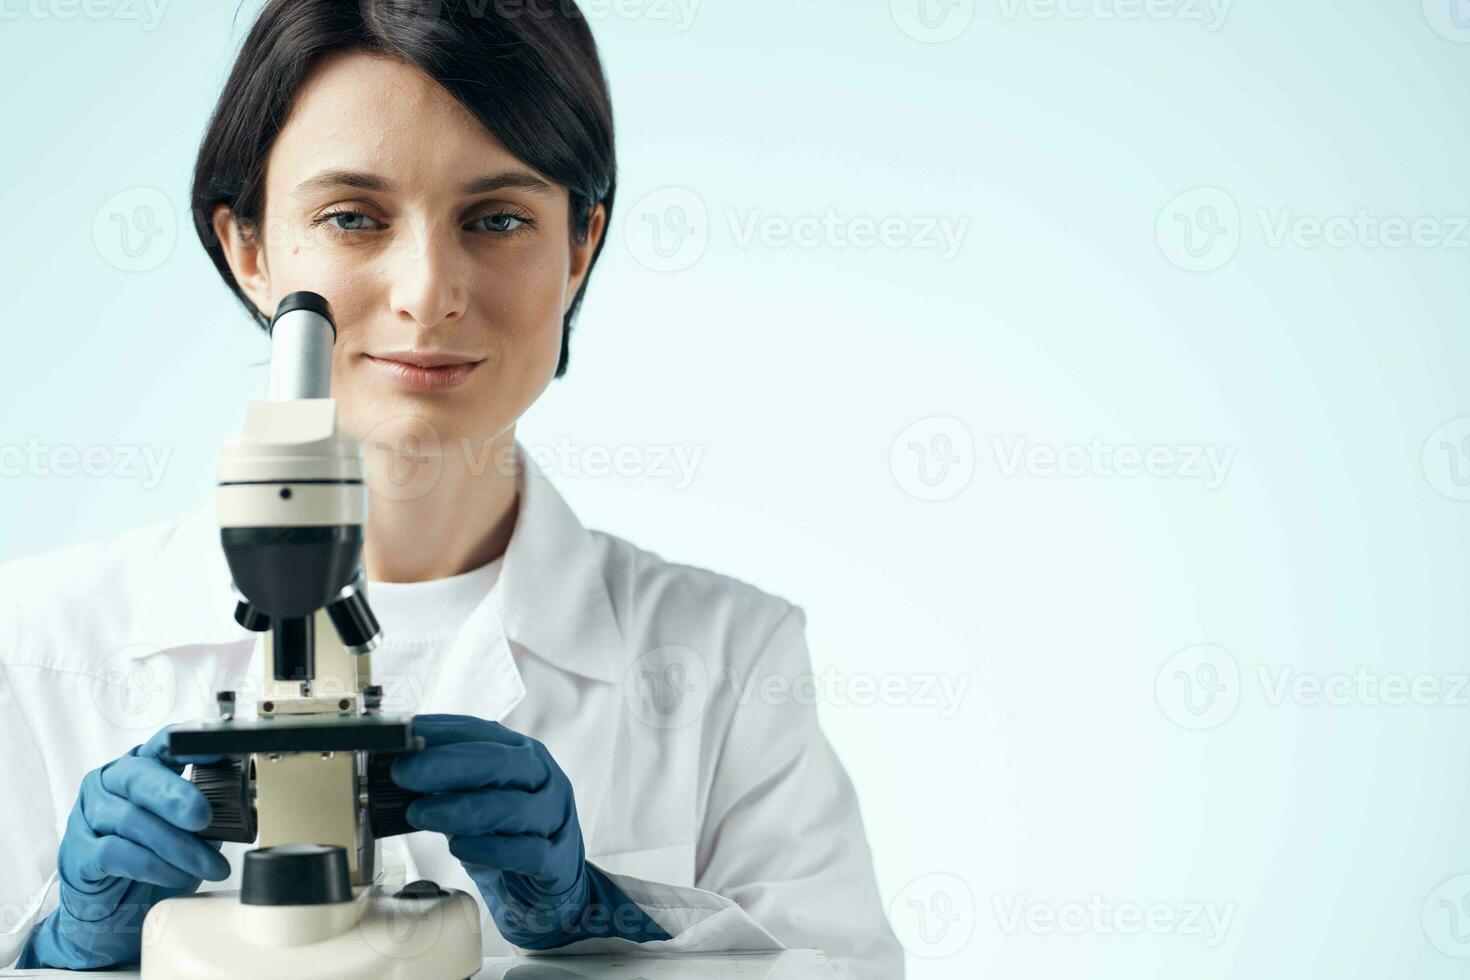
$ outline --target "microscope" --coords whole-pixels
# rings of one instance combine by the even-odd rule
[[[218,755],[219,762],[193,765],[189,777],[212,804],[212,821],[201,838],[258,845],[244,854],[240,889],[179,896],[156,903],[143,923],[141,977],[210,980],[248,976],[334,978],[466,978],[482,968],[479,908],[469,894],[417,880],[389,894],[377,870],[380,839],[412,831],[404,812],[417,795],[397,788],[388,771],[397,754],[422,747],[407,718],[382,712],[382,689],[372,681],[370,653],[381,641],[360,563],[367,506],[361,446],[339,430],[330,385],[336,330],[327,300],[314,292],[293,292],[280,302],[271,321],[267,400],[247,402],[244,429],[221,447],[217,501],[221,539],[237,598],[235,621],[259,635],[256,648],[263,684],[254,717],[236,717],[234,691],[217,692],[218,719],[172,728],[167,746],[174,755]]]

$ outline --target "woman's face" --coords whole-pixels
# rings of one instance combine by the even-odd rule
[[[222,205],[213,220],[238,283],[268,317],[282,297],[298,289],[318,292],[330,301],[338,330],[331,382],[342,428],[363,442],[399,450],[407,434],[416,451],[449,453],[473,450],[507,431],[550,383],[558,361],[563,319],[584,277],[604,224],[603,208],[598,205],[587,241],[579,244],[571,236],[569,193],[517,159],[445,90],[418,69],[384,57],[355,52],[330,57],[308,78],[268,157],[265,217],[253,236],[243,236]],[[387,360],[408,352],[476,363],[457,384],[415,385]]]

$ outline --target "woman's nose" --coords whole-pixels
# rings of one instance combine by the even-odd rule
[[[455,245],[438,232],[420,228],[404,241],[397,243],[387,269],[390,301],[395,317],[409,318],[426,327],[463,317],[468,299],[467,269],[461,264]]]

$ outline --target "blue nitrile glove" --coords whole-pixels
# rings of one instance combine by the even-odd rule
[[[504,939],[523,949],[545,950],[588,938],[619,938],[640,942],[671,938],[597,868],[587,864],[571,784],[543,744],[494,722],[461,715],[433,714],[415,716],[412,731],[425,739],[425,748],[394,760],[390,771],[401,788],[431,795],[412,801],[405,814],[410,825],[447,835],[450,849],[476,883]]]
[[[205,841],[196,835],[212,820],[211,807],[201,791],[181,776],[185,763],[218,761],[219,756],[172,757],[167,751],[167,726],[141,745],[85,775],[58,851],[60,905],[35,927],[16,965],[20,968],[83,969],[133,964],[141,958],[141,924],[150,907],[166,898],[195,891],[203,879],[224,880],[231,870],[218,841]]]

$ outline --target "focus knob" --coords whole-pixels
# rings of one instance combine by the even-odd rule
[[[269,906],[330,904],[352,901],[352,895],[346,850],[341,846],[304,843],[292,843],[257,849],[245,852],[240,902],[246,905]]]
[[[406,819],[406,811],[410,803],[424,794],[404,789],[393,780],[390,772],[392,763],[402,752],[378,751],[370,754],[367,771],[369,825],[373,838],[381,839],[417,831]]]
[[[203,839],[248,843],[253,843],[257,835],[256,813],[250,797],[251,781],[253,764],[248,757],[224,757],[217,762],[193,765],[190,781],[199,788],[211,806],[212,819],[206,828],[198,833]]]

